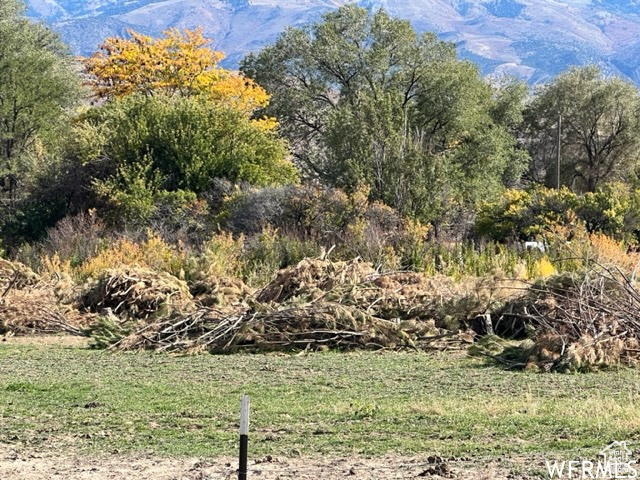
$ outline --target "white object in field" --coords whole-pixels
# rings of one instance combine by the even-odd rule
[[[530,250],[534,250],[536,249],[544,253],[546,250],[545,245],[543,242],[533,241],[528,241],[526,242],[525,243],[525,249]]]
[[[243,395],[241,402],[241,406],[240,429],[240,435],[248,435],[249,425],[250,399],[248,395]]]

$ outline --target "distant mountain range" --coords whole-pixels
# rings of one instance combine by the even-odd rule
[[[640,85],[640,0],[358,0],[358,4],[372,10],[384,8],[393,15],[410,20],[418,31],[435,31],[443,39],[457,43],[461,55],[478,63],[485,74],[512,73],[533,83],[545,81],[572,65],[597,63],[607,72],[626,76]],[[123,35],[130,29],[156,36],[168,27],[189,28],[201,26],[215,47],[227,53],[226,66],[233,67],[248,52],[257,50],[276,39],[287,26],[300,26],[316,20],[325,12],[345,4],[349,0],[28,0],[28,16],[46,21],[54,27],[78,54],[89,55],[107,36]]]

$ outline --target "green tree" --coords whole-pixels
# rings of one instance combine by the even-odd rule
[[[64,122],[65,117],[80,95],[78,79],[72,68],[72,61],[59,37],[42,24],[33,22],[23,17],[23,5],[15,0],[4,0],[0,5],[0,179],[4,187],[4,205],[15,210],[19,195],[19,186],[30,172],[28,167],[33,165],[33,160],[44,162],[47,157],[47,149]],[[28,155],[32,162],[23,163]]]
[[[64,210],[64,197],[45,197],[58,179],[56,175],[52,175],[52,166],[59,160],[58,155],[74,106],[82,95],[79,79],[74,70],[71,57],[57,35],[41,24],[33,22],[23,17],[24,4],[17,0],[2,0],[0,4],[0,233],[1,241],[10,249],[25,240],[41,235],[51,219]]]
[[[272,185],[296,182],[298,172],[287,158],[286,144],[274,131],[265,130],[238,110],[213,105],[205,99],[194,97],[180,97],[132,95],[90,110],[83,116],[76,129],[82,142],[74,146],[73,154],[79,164],[99,172],[94,180],[96,191],[119,211],[129,214],[136,211],[144,217],[153,210],[154,199],[168,192],[188,192],[198,195],[210,189],[215,178],[224,178],[233,182],[246,182],[256,185]]]
[[[561,75],[551,83],[540,87],[525,114],[524,137],[532,158],[530,174],[534,180],[553,186],[557,180],[556,166],[557,152],[557,128],[559,115],[562,119],[561,156],[561,184],[579,191],[594,192],[608,181],[627,180],[638,165],[640,146],[640,96],[635,86],[619,78],[606,78],[595,65],[582,68],[574,68]]]
[[[473,203],[475,199],[501,188],[502,177],[521,173],[524,156],[516,150],[514,140],[493,110],[498,110],[494,90],[482,80],[476,67],[457,58],[453,45],[439,41],[433,34],[417,35],[408,22],[392,18],[382,10],[373,15],[352,4],[326,15],[321,22],[306,29],[289,29],[272,45],[242,61],[242,70],[266,89],[273,96],[265,113],[278,117],[282,133],[290,142],[295,159],[308,175],[319,178],[328,184],[353,191],[363,184],[370,186],[372,199],[381,200],[405,213],[436,222],[453,204]]]

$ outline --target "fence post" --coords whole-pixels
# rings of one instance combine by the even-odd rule
[[[246,480],[247,478],[248,443],[249,418],[250,406],[249,395],[243,395],[241,402],[240,431],[239,467],[238,472],[238,480]]]

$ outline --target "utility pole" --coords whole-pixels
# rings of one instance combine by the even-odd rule
[[[561,170],[561,142],[562,120],[562,116],[558,114],[557,137],[557,181],[556,185],[558,190],[560,190],[561,184],[561,176],[560,178]]]

